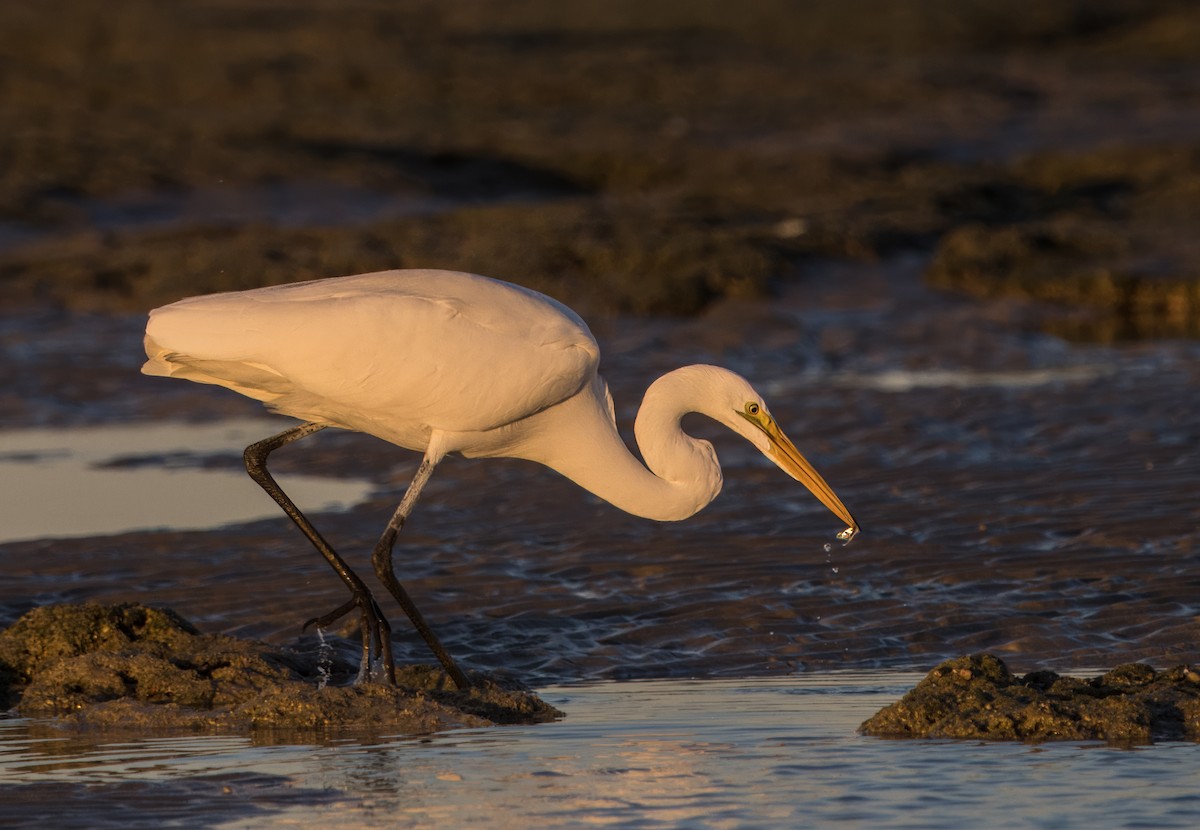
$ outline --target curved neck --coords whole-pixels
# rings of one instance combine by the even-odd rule
[[[543,429],[549,434],[568,436],[547,446],[533,439],[512,454],[547,465],[602,499],[631,514],[660,521],[675,521],[689,518],[712,501],[720,491],[723,478],[711,444],[684,434],[679,423],[683,415],[692,410],[668,381],[675,372],[657,380],[647,392],[635,423],[635,436],[649,469],[636,459],[624,443],[611,416],[605,383],[598,377],[575,396],[529,419],[531,436]]]

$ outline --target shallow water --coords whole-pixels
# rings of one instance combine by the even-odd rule
[[[1193,827],[1200,818],[1200,796],[1194,785],[1200,769],[1200,746],[1173,744],[1127,748],[1081,743],[1036,746],[937,741],[900,742],[861,737],[854,732],[861,721],[916,682],[915,674],[839,672],[774,679],[641,681],[548,687],[542,695],[569,714],[563,721],[535,726],[456,731],[422,738],[261,736],[256,739],[213,736],[154,737],[64,734],[29,720],[0,723],[0,823],[14,828],[85,819],[93,827],[299,826],[414,827],[442,826],[811,827]]]
[[[279,429],[276,423],[265,418],[215,421],[207,424],[163,423],[0,431],[0,490],[6,495],[0,507],[0,543],[32,539],[83,537],[153,529],[202,530],[275,516],[277,509],[245,474],[240,462],[240,448]],[[314,514],[343,510],[363,501],[373,489],[369,482],[314,476],[280,476],[281,484],[303,510]]]

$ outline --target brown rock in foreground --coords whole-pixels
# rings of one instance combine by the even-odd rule
[[[1200,671],[1185,665],[1159,672],[1144,664],[1126,664],[1093,679],[1079,679],[1044,670],[1016,677],[999,658],[986,654],[951,659],[939,665],[900,700],[875,714],[859,728],[862,733],[881,737],[950,738],[1033,741],[1068,740],[1104,740],[1116,742],[1144,743],[1156,740],[1200,740]]]
[[[420,666],[400,667],[396,689],[376,684],[337,686],[320,683],[331,667],[318,665],[315,658],[289,653],[258,642],[201,633],[173,611],[134,604],[46,606],[32,610],[0,634],[0,707],[28,717],[54,716],[78,726],[177,728],[230,730],[273,729],[379,728],[416,733],[466,726],[549,721],[562,714],[534,695],[477,673],[472,676],[475,687],[465,692],[457,691],[439,668]]]

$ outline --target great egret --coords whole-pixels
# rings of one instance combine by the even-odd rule
[[[144,373],[227,387],[304,422],[245,449],[248,474],[276,501],[327,560],[352,593],[348,603],[312,621],[324,626],[357,608],[361,614],[363,643],[359,681],[370,678],[378,665],[394,684],[390,627],[368,587],[324,539],[272,478],[265,463],[273,450],[330,426],[367,433],[425,456],[372,554],[373,568],[460,688],[471,685],[430,629],[394,574],[392,550],[397,537],[438,461],[453,451],[468,457],[519,457],[544,464],[627,513],[662,521],[683,520],[717,497],[723,477],[712,444],[685,434],[679,421],[689,411],[708,415],[748,440],[848,525],[837,537],[849,542],[860,527],[834,492],[779,428],[760,395],[741,376],[716,366],[690,365],[665,374],[649,387],[635,421],[635,436],[646,466],[633,457],[618,433],[611,397],[597,370],[600,357],[597,342],[580,316],[551,298],[519,286],[471,274],[430,270],[400,270],[326,279],[189,298],[152,311],[146,330]]]

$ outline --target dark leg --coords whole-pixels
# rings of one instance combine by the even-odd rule
[[[373,552],[372,559],[376,574],[408,616],[417,631],[424,639],[459,689],[470,689],[471,683],[431,630],[407,592],[395,577],[392,553],[396,539],[424,486],[431,476],[435,463],[426,458],[422,462],[413,480]]]
[[[307,620],[302,627],[302,631],[313,625],[320,629],[327,628],[335,622],[353,611],[358,605],[353,597],[333,611],[321,616]]]
[[[244,461],[249,474],[278,504],[328,562],[352,593],[352,601],[332,614],[311,621],[320,624],[333,621],[357,605],[362,617],[362,660],[358,678],[359,682],[370,678],[373,654],[383,662],[388,682],[395,684],[395,674],[391,646],[391,630],[369,589],[321,535],[280,487],[267,469],[266,462],[270,453],[282,446],[305,437],[323,429],[323,424],[305,423],[251,445],[244,451]]]

